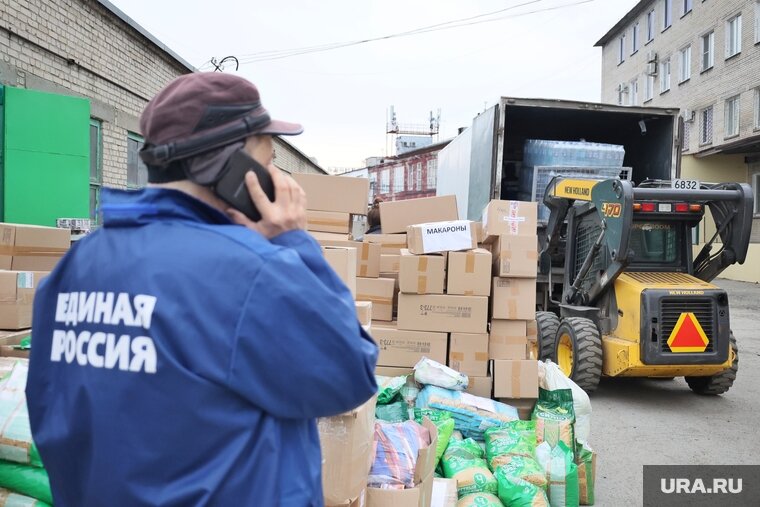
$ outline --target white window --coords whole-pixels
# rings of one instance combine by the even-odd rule
[[[650,10],[647,15],[647,42],[654,40],[655,28],[655,10]]]
[[[692,0],[682,0],[682,15],[684,15],[692,11]]]
[[[671,84],[671,62],[669,58],[665,60],[660,64],[661,75],[660,78],[660,93],[664,93],[670,90]]]
[[[752,176],[752,185],[754,196],[754,215],[760,215],[760,173],[753,173]]]
[[[690,79],[691,75],[691,45],[681,49],[680,54],[679,83],[682,83]]]
[[[619,39],[619,64],[624,62],[625,58],[625,35],[622,35]]]
[[[634,79],[630,84],[630,105],[635,106],[639,105],[638,104],[638,79]]]
[[[663,24],[663,31],[670,27],[672,24],[672,0],[664,0]]]
[[[381,173],[380,194],[386,194],[390,193],[390,169],[384,169]]]
[[[740,96],[737,95],[726,100],[725,109],[725,137],[727,138],[739,135],[739,116]]]
[[[691,129],[692,121],[685,121],[684,124],[682,146],[682,151],[685,152],[689,151],[690,145]]]
[[[712,144],[713,140],[713,107],[710,106],[700,111],[700,145]]]
[[[760,88],[756,88],[754,92],[754,110],[753,114],[754,120],[754,129],[760,129]]]
[[[394,168],[394,176],[393,189],[393,193],[403,192],[405,189],[404,181],[405,182],[404,168],[399,166]]]
[[[431,159],[427,161],[426,168],[426,190],[436,189],[437,177],[437,159]]]
[[[755,5],[755,13],[754,11],[755,16],[754,39],[755,43],[760,43],[760,0],[756,0]]]
[[[640,27],[639,23],[635,23],[633,26],[632,33],[632,54],[634,54],[638,51],[639,47],[639,37]]]
[[[740,53],[742,49],[741,44],[742,22],[742,16],[740,14],[730,19],[726,22],[726,50],[725,55],[727,59]]]
[[[414,189],[419,191],[422,190],[422,164],[421,162],[417,162],[416,167],[414,187]]]
[[[714,30],[701,37],[701,53],[702,51],[701,70],[703,71],[707,70],[713,67],[714,63]]]
[[[644,102],[648,102],[648,101],[652,100],[654,92],[654,76],[650,75],[646,75],[645,94]]]

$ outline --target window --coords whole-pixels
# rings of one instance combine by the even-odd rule
[[[143,138],[136,134],[128,133],[127,146],[127,187],[132,189],[143,188],[147,183],[147,169],[143,161],[139,156],[139,152],[144,143]]]
[[[727,138],[737,136],[739,133],[739,116],[740,96],[737,95],[726,100],[725,107],[725,137]]]
[[[632,264],[671,264],[679,261],[681,241],[683,237],[684,225],[677,223],[649,221],[651,222],[636,222],[632,224],[629,242],[629,247],[635,252],[631,260]]]
[[[701,65],[701,70],[705,71],[713,67],[714,63],[714,30],[701,37],[702,58]]]
[[[682,146],[682,152],[688,152],[690,148],[691,126],[693,122],[686,120],[688,121],[684,121],[683,135]]]
[[[753,173],[752,176],[752,185],[754,196],[754,215],[760,215],[760,173]]]
[[[682,83],[690,79],[691,75],[691,45],[690,45],[680,50],[680,60],[679,79],[679,83]]]
[[[638,79],[634,79],[630,84],[630,105],[634,106],[638,105]]]
[[[432,159],[427,161],[426,168],[426,189],[428,190],[435,189],[437,184],[437,159]]]
[[[650,10],[647,15],[647,42],[651,42],[654,38],[655,30],[655,10]]]
[[[418,191],[422,190],[422,163],[417,161],[415,171],[414,189]]]
[[[710,106],[700,111],[700,145],[712,144],[713,140],[713,107]]]
[[[760,43],[760,0],[756,0],[755,5],[755,9],[754,15],[755,13],[754,39],[755,43]]]
[[[664,0],[663,27],[663,31],[669,28],[672,24],[672,0]]]
[[[692,11],[692,0],[682,0],[682,15],[684,15]]]
[[[753,113],[754,123],[754,129],[760,129],[760,88],[756,88],[754,91],[754,109]]]
[[[98,212],[101,186],[103,181],[102,170],[102,134],[101,130],[102,126],[101,122],[91,117],[90,122],[90,201],[90,215],[91,225],[98,225]]]
[[[740,14],[730,19],[726,22],[726,51],[725,53],[726,59],[733,57],[741,52],[741,43],[742,21],[741,13]]]
[[[646,75],[645,94],[644,102],[648,102],[648,101],[652,100],[654,91],[654,76],[650,75]]]
[[[390,169],[385,169],[381,172],[380,189],[380,194],[386,194],[390,193]]]
[[[634,54],[638,51],[639,47],[639,34],[640,28],[639,23],[637,23],[633,25],[632,34],[632,54]]]
[[[400,166],[394,167],[394,177],[393,188],[392,192],[395,193],[403,192],[405,189],[405,181],[404,168]]]
[[[625,59],[625,35],[624,35],[619,38],[619,64],[623,63]]]
[[[670,90],[671,84],[671,63],[669,58],[661,62],[660,67],[661,71],[660,84],[660,93],[664,93]]]

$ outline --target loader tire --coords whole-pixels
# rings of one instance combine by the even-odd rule
[[[730,340],[731,350],[734,355],[731,367],[717,374],[707,377],[684,377],[687,383],[693,392],[702,395],[718,395],[723,394],[731,388],[736,378],[738,371],[738,347],[733,333],[730,333]]]
[[[589,393],[594,391],[598,386],[602,372],[602,347],[600,333],[594,322],[586,318],[570,317],[561,321],[556,334],[554,356],[560,369],[580,387]]]
[[[542,361],[549,359],[556,363],[556,358],[554,354],[556,346],[555,342],[560,321],[556,314],[546,311],[540,311],[536,313],[537,329],[537,337],[538,359]]]

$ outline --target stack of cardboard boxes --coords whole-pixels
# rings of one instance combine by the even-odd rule
[[[531,202],[493,200],[489,203],[483,214],[483,225],[486,245],[490,248],[493,258],[493,269],[489,355],[494,382],[493,397],[499,398],[523,411],[531,409],[537,395],[537,364],[534,358],[530,358],[531,341],[535,342],[537,331],[535,319],[538,242],[537,237],[537,205]]]
[[[52,270],[63,255],[68,251],[71,241],[70,230],[19,224],[0,223],[0,356],[28,357],[29,350],[16,348],[30,333],[34,295],[40,282]]]

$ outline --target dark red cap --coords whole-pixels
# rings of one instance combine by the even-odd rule
[[[223,146],[252,135],[296,135],[302,133],[303,127],[298,124],[270,119],[266,109],[262,106],[258,89],[250,81],[235,75],[215,72],[185,74],[175,79],[165,87],[148,103],[140,119],[140,125],[147,147],[172,144],[179,145],[195,144],[194,141],[201,141],[203,152]],[[150,156],[141,153],[148,164]],[[243,125],[242,129],[231,128],[237,124]],[[232,136],[224,134],[231,132]]]

